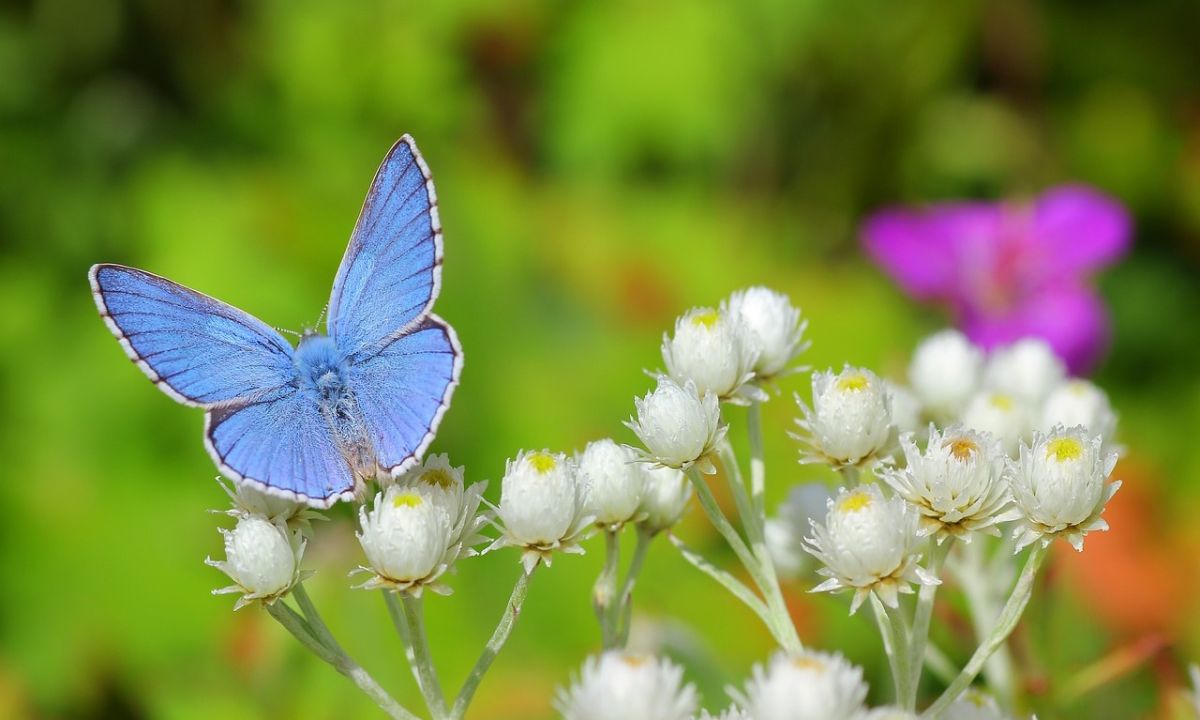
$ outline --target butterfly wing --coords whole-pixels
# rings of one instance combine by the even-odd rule
[[[427,315],[439,291],[443,250],[435,190],[427,167],[411,137],[405,135],[392,147],[375,175],[333,285],[328,312],[328,333],[340,349],[353,358],[377,352],[387,343]]]
[[[406,134],[390,149],[372,183],[333,287],[329,310],[329,335],[348,359],[350,380],[365,428],[373,444],[379,466],[395,476],[416,462],[426,450],[449,404],[462,367],[462,352],[452,328],[429,311],[439,291],[443,249],[435,190],[428,169],[412,139]]]
[[[422,456],[432,440],[458,381],[462,366],[462,352],[453,329],[436,315],[427,315],[415,328],[391,341],[377,353],[350,367],[350,381],[355,390],[356,402],[372,441],[379,466],[393,475],[403,472]]]
[[[262,490],[317,507],[327,507],[340,499],[354,498],[355,479],[349,464],[335,440],[334,435],[315,395],[293,387],[284,387],[252,401],[216,407],[205,415],[205,446],[223,472],[239,480],[255,483]]]
[[[266,491],[313,504],[326,505],[349,494],[355,484],[348,464],[336,446],[330,426],[312,395],[298,388],[292,348],[277,332],[245,312],[154,274],[124,266],[103,264],[91,268],[90,279],[98,310],[126,353],[161,390],[183,404],[206,409],[206,447],[222,472],[238,480],[256,483]]]

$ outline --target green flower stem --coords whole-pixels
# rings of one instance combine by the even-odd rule
[[[752,402],[747,413],[747,429],[750,447],[751,496],[756,516],[765,517],[765,469],[762,434],[761,429],[761,402]]]
[[[760,587],[766,583],[756,557],[723,513],[705,479],[693,465],[687,471],[687,475],[691,481],[701,505],[710,521],[734,551],[740,561],[746,568],[754,580]]]
[[[424,625],[422,598],[405,594],[399,599],[408,631],[409,639],[406,649],[406,655],[430,713],[437,720],[447,717],[448,712],[444,695],[433,662]]]
[[[1017,624],[1031,596],[1035,579],[1048,550],[1039,544],[1030,553],[1009,597],[989,634],[976,650],[966,665],[941,695],[926,711],[922,718],[936,718],[967,689],[983,667],[984,663],[1006,640]]]
[[[765,537],[765,511],[761,509],[761,499],[757,502],[748,497],[734,450],[727,441],[721,447],[721,460],[754,556],[758,564],[762,579],[755,579],[782,634],[781,645],[792,652],[803,651],[803,646],[791,620],[779,583],[773,560],[767,547]],[[765,471],[761,455],[761,437],[758,442],[751,441],[752,449],[751,463],[752,471],[757,465],[760,473]]]
[[[387,715],[395,720],[419,720],[419,718],[395,701],[364,669],[359,666],[339,647],[330,647],[320,640],[307,621],[281,600],[265,606],[269,614],[305,647],[340,673],[347,677],[380,707]]]
[[[915,708],[916,696],[920,683],[936,593],[939,585],[922,585],[919,591],[913,622],[911,650],[909,660],[909,667],[912,674],[908,687],[910,695],[901,699],[901,707],[910,711]],[[928,569],[931,574],[940,578],[942,567],[955,539],[952,535],[939,545],[933,537],[929,538]]]
[[[619,601],[617,597],[617,590],[620,550],[620,535],[612,529],[605,529],[605,563],[594,585],[593,592],[593,607],[601,628],[603,648],[609,649],[615,646],[617,639],[616,615],[619,611]]]
[[[470,674],[465,681],[456,698],[449,717],[453,720],[462,720],[481,681],[496,657],[509,638],[519,616],[527,594],[528,584],[532,575],[532,571],[527,575],[523,570],[518,578],[499,622],[487,644],[477,660]]]
[[[636,543],[633,556],[625,577],[618,600],[618,610],[615,615],[617,626],[617,637],[616,646],[622,648],[626,646],[630,631],[632,608],[632,595],[637,578],[641,571],[648,549],[655,535],[639,525],[637,532]]]
[[[961,561],[956,566],[957,574],[964,593],[977,642],[982,643],[990,632],[1000,613],[996,596],[997,578],[1004,578],[1001,582],[1010,580],[1012,576],[1011,561],[1012,555],[1010,543],[1002,543],[993,562],[988,562],[984,555],[981,543],[971,543],[962,545],[962,553],[957,556]],[[992,691],[1007,705],[1013,701],[1015,685],[1015,668],[1007,644],[1002,644],[985,663],[983,673]]]
[[[897,702],[903,704],[912,692],[910,688],[913,675],[910,665],[911,658],[909,646],[909,629],[904,622],[900,608],[888,610],[874,593],[870,593],[870,600],[892,674]]]

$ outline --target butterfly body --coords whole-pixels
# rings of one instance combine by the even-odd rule
[[[440,287],[442,240],[432,180],[412,140],[406,135],[391,149],[377,173],[334,282],[326,334],[310,331],[293,347],[279,333],[247,313],[149,272],[110,263],[93,266],[89,276],[99,312],[129,357],[158,387],[180,403],[205,409],[205,447],[223,473],[265,491],[321,507],[356,496],[364,479],[380,474],[397,475],[418,461],[430,444],[457,384],[463,357],[453,329],[430,311]]]

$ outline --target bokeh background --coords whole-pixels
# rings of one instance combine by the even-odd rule
[[[219,550],[222,495],[200,441],[201,414],[169,402],[130,365],[95,314],[84,273],[97,260],[136,264],[227,300],[278,326],[299,329],[316,321],[369,180],[385,150],[403,131],[415,135],[436,177],[446,235],[444,290],[437,309],[457,327],[467,354],[464,380],[434,448],[467,467],[469,479],[497,478],[518,448],[576,448],[602,434],[632,440],[620,424],[657,365],[659,338],[677,313],[757,282],[788,291],[811,319],[813,365],[864,364],[898,376],[917,338],[945,324],[945,316],[907,301],[862,255],[856,230],[864,215],[884,203],[1028,194],[1065,179],[1089,182],[1120,198],[1137,218],[1135,251],[1100,280],[1115,321],[1115,345],[1097,375],[1122,415],[1124,488],[1109,511],[1113,532],[1089,539],[1085,555],[1058,554],[1015,640],[1031,704],[1046,718],[1164,718],[1187,659],[1200,659],[1200,442],[1200,373],[1200,57],[1194,43],[1200,8],[1195,2],[929,2],[733,0],[586,3],[537,2],[363,3],[104,0],[9,2],[0,7],[0,435],[5,471],[0,487],[0,716],[43,718],[316,718],[376,716],[351,685],[297,647],[265,614],[208,594],[224,577],[200,562]],[[599,642],[588,598],[602,553],[593,540],[585,557],[565,557],[536,577],[524,617],[481,691],[473,718],[549,718],[552,692]],[[643,636],[658,637],[701,687],[710,707],[771,648],[756,620],[662,543],[654,548],[636,599]],[[417,696],[377,595],[348,591],[345,572],[360,561],[347,508],[339,509],[311,546],[312,593],[348,649],[412,706]],[[448,685],[457,686],[497,619],[519,567],[510,551],[463,563],[451,598],[429,601],[434,651]],[[846,619],[845,598],[808,597],[802,585],[787,589],[805,640],[865,664],[881,701],[887,689],[878,643],[865,618]],[[796,445],[784,434],[796,410],[786,394],[768,405],[767,442],[772,507],[795,480],[825,476],[795,463]],[[694,515],[680,532],[719,559],[722,545]]]

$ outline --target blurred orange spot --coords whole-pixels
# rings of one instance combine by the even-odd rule
[[[1110,531],[1088,534],[1083,553],[1077,553],[1060,542],[1057,562],[1080,590],[1099,618],[1113,629],[1127,636],[1170,631],[1185,622],[1189,614],[1189,598],[1196,590],[1196,540],[1179,534],[1163,524],[1157,508],[1163,507],[1160,479],[1152,471],[1131,461],[1122,460],[1113,475],[1125,481],[1102,515],[1110,525]]]

